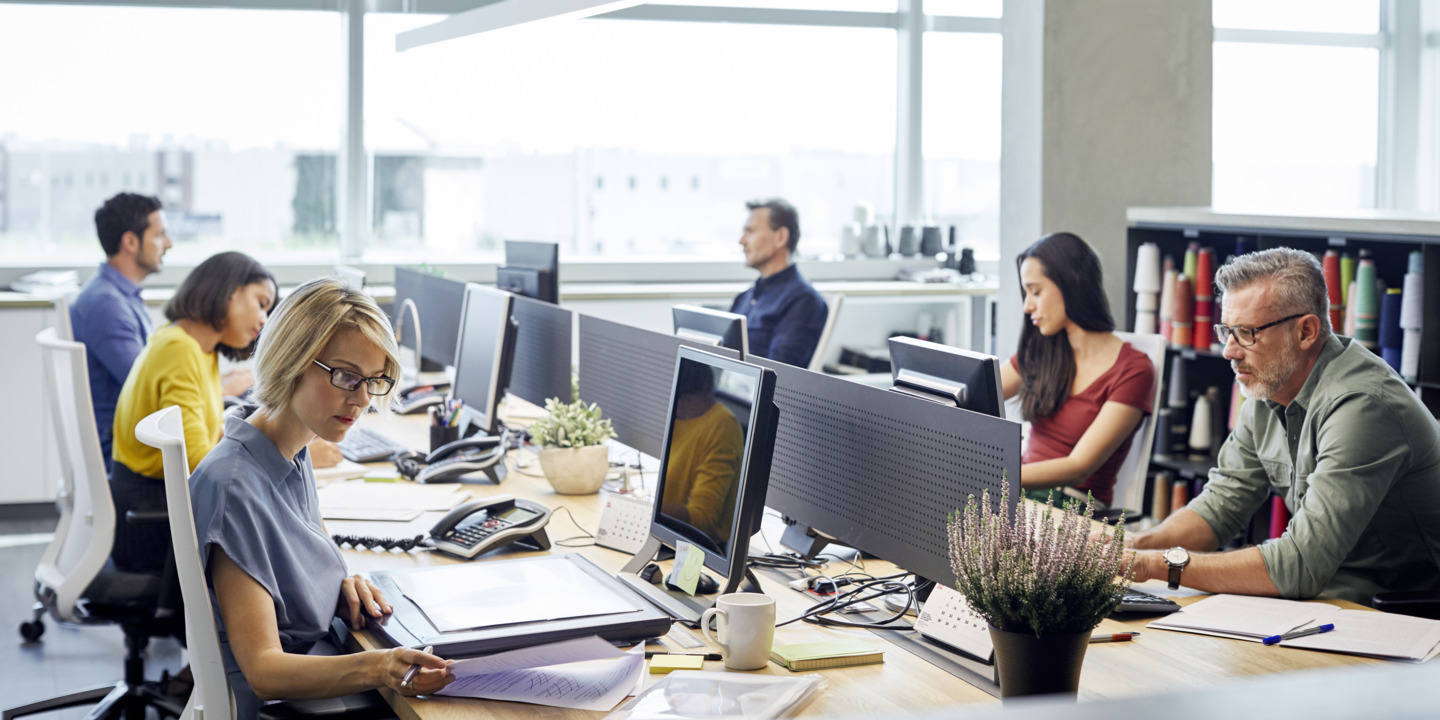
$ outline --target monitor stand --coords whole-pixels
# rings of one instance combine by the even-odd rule
[[[821,532],[807,525],[802,524],[787,516],[783,518],[785,526],[780,540],[780,544],[802,555],[805,559],[812,560],[816,559],[821,552],[836,539]]]
[[[762,592],[757,578],[747,566],[743,576],[724,578],[719,591],[713,596],[699,595],[691,596],[682,591],[669,589],[664,586],[662,577],[661,584],[653,584],[639,575],[664,547],[658,538],[652,535],[617,575],[620,580],[643,597],[675,618],[692,624],[697,623],[705,610],[713,606],[716,598],[722,595],[735,592]]]

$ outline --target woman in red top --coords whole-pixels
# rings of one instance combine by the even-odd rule
[[[1151,411],[1156,373],[1149,357],[1114,335],[1115,324],[1102,286],[1102,269],[1097,255],[1082,239],[1071,233],[1052,233],[1036,242],[1016,259],[1029,322],[1022,330],[1017,354],[1002,366],[1001,377],[1005,398],[1019,394],[1023,419],[1031,423],[1030,437],[1022,458],[1021,485],[1027,495],[1043,501],[1051,488],[1064,488],[1082,498],[1087,491],[1108,507],[1117,474],[1144,415]]]

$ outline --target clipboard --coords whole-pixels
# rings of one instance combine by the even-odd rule
[[[616,644],[628,644],[664,635],[671,629],[672,618],[579,554],[567,554],[488,561],[486,565],[530,563],[567,563],[598,585],[610,590],[633,609],[626,612],[507,624],[442,633],[417,604],[403,593],[396,579],[408,574],[444,572],[452,567],[459,578],[470,565],[455,565],[444,568],[419,568],[397,572],[375,572],[371,578],[393,605],[395,612],[369,628],[387,645],[415,647],[433,646],[433,654],[446,658],[469,657],[592,635],[597,635]],[[575,588],[573,602],[583,605],[588,597],[585,588]]]

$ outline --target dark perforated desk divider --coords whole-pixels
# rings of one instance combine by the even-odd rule
[[[875,555],[917,575],[954,588],[954,577],[949,561],[947,519],[953,511],[963,508],[969,496],[989,490],[994,499],[1002,494],[1003,483],[1010,484],[1010,513],[1018,502],[1021,446],[1020,424],[760,358],[749,361],[777,372],[775,402],[780,412],[766,503],[801,528],[798,533],[786,532],[791,541],[808,527],[843,544]],[[907,631],[884,630],[879,635],[988,692],[995,691],[992,667]]]
[[[556,397],[567,403],[571,401],[571,375],[573,311],[556,305],[529,298],[517,296],[513,301],[512,313],[519,325],[516,343],[515,360],[509,392],[537,406],[543,407],[547,398]]]
[[[664,333],[650,331],[578,313],[579,337],[579,398],[586,403],[598,403],[605,417],[611,420],[618,441],[647,455],[658,458],[662,454],[666,419],[669,411],[670,387],[678,350],[681,346],[696,347],[730,359],[738,359],[738,353],[724,348],[712,347]]]

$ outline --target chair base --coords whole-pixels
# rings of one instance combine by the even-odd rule
[[[0,715],[0,720],[6,720],[73,707],[92,704],[97,705],[86,715],[86,719],[117,718],[144,720],[148,708],[155,708],[161,717],[179,717],[184,709],[184,699],[166,695],[150,683],[132,685],[123,681],[116,684],[102,686],[5,710]]]

